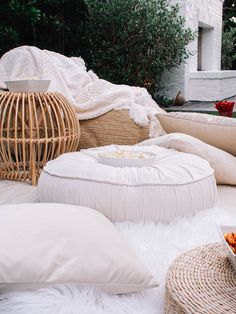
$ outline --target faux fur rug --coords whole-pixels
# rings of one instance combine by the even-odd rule
[[[52,288],[47,288],[32,292],[21,292],[6,294],[0,296],[0,314],[105,314],[156,314],[163,313],[165,279],[168,267],[175,258],[182,253],[199,245],[220,240],[217,228],[217,224],[236,224],[236,210],[225,210],[221,208],[215,208],[207,211],[201,212],[189,218],[181,218],[168,225],[148,223],[143,224],[125,223],[116,224],[117,227],[126,238],[140,257],[153,273],[161,285],[157,289],[131,295],[117,296],[111,296],[100,292],[92,288],[83,288],[73,285],[63,285]]]

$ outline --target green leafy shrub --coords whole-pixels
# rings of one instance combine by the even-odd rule
[[[116,83],[124,83],[139,86],[144,86],[152,92],[159,88],[160,79],[163,72],[179,65],[189,57],[192,53],[187,49],[187,45],[195,38],[195,34],[188,28],[185,28],[185,19],[179,15],[179,10],[178,6],[170,6],[169,0],[85,0],[88,8],[89,16],[86,28],[86,35],[90,40],[89,50],[86,57],[89,67],[93,69],[99,76]]]
[[[7,51],[20,45],[33,45],[42,48],[56,51],[67,55],[80,54],[86,44],[82,41],[84,30],[84,26],[87,16],[87,9],[83,0],[1,0],[0,19],[0,56]]]
[[[233,68],[233,66],[236,61],[236,28],[231,28],[229,29],[224,31],[222,37],[222,69],[225,70],[232,70]]]
[[[116,83],[122,83],[139,86],[145,86],[151,93],[160,88],[160,79],[163,72],[177,66],[191,55],[187,48],[188,43],[194,39],[194,33],[189,29],[185,27],[185,19],[179,15],[179,6],[170,6],[169,0],[43,0],[1,0],[0,21],[0,55],[11,49],[20,45],[33,45],[43,49],[47,49],[59,52],[66,55],[82,56],[87,63],[88,67],[92,69],[101,77]]]
[[[223,12],[223,24],[222,45],[222,69],[225,70],[235,70],[236,68],[236,17],[235,19],[236,13],[236,1],[232,0],[226,0],[224,1]]]
[[[159,106],[161,106],[163,108],[167,108],[173,105],[174,101],[174,99],[168,97],[157,95],[155,98],[155,99]]]
[[[21,44],[22,35],[28,33],[29,41],[31,38],[31,31],[39,19],[40,17],[40,12],[34,5],[35,1],[33,0],[24,1],[12,0],[1,0],[0,19],[0,54],[2,54],[8,50],[17,46]]]

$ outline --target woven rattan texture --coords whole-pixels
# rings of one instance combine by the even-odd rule
[[[143,127],[136,124],[129,116],[128,110],[112,110],[105,114],[93,119],[85,120],[80,120],[81,134],[79,145],[79,149],[83,149],[93,147],[103,146],[112,144],[123,145],[133,145],[149,138],[149,133],[150,125],[145,126]]]
[[[79,123],[73,108],[63,96],[57,93],[19,93],[5,92],[0,94],[0,178],[14,180],[27,181],[31,181],[35,186],[41,170],[47,161],[51,160],[63,153],[75,151],[78,146],[80,134]]]
[[[167,277],[166,286],[165,313],[172,314],[236,314],[236,275],[227,257],[221,244],[216,243],[199,247],[182,255],[176,259],[169,269]]]

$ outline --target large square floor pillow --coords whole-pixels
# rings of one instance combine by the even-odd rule
[[[113,144],[128,145],[132,145],[140,142],[144,140],[149,138],[149,131],[150,125],[144,126],[137,125],[129,116],[128,110],[111,110],[111,111],[96,118],[85,120],[80,120],[80,129],[81,133],[79,145],[79,149],[83,149],[87,148],[103,146]]]
[[[236,156],[236,119],[227,117],[210,115],[209,114],[174,112],[169,113],[159,113],[158,118],[162,126],[167,133],[184,133],[190,135],[199,139],[206,143],[216,147]]]
[[[81,285],[98,287],[109,293],[120,294],[134,292],[153,287],[157,285],[151,274],[133,252],[126,242],[108,219],[98,212],[92,209],[69,205],[57,204],[22,204],[18,205],[0,205],[0,290],[33,289],[52,284],[61,283],[77,283]]]
[[[140,147],[111,145],[105,147],[83,150],[79,152],[65,154],[52,161],[48,162],[40,176],[38,186],[40,202],[55,202],[87,206],[98,210],[112,221],[121,221],[128,220],[132,221],[145,220],[168,222],[180,215],[188,215],[204,209],[211,208],[214,204],[216,196],[216,184],[213,171],[208,162],[196,156],[175,151],[155,146],[148,146],[142,147],[143,151],[155,154],[155,160],[149,165],[141,167],[115,167],[99,162],[99,154],[106,151],[135,150],[140,151]]]

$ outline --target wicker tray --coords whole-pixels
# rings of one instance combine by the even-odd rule
[[[236,313],[236,275],[229,261],[221,244],[216,243],[203,246],[197,248],[184,254],[177,258],[171,266],[168,272],[166,284],[166,294],[164,312],[170,314],[182,314],[187,313],[200,314],[213,314]]]

